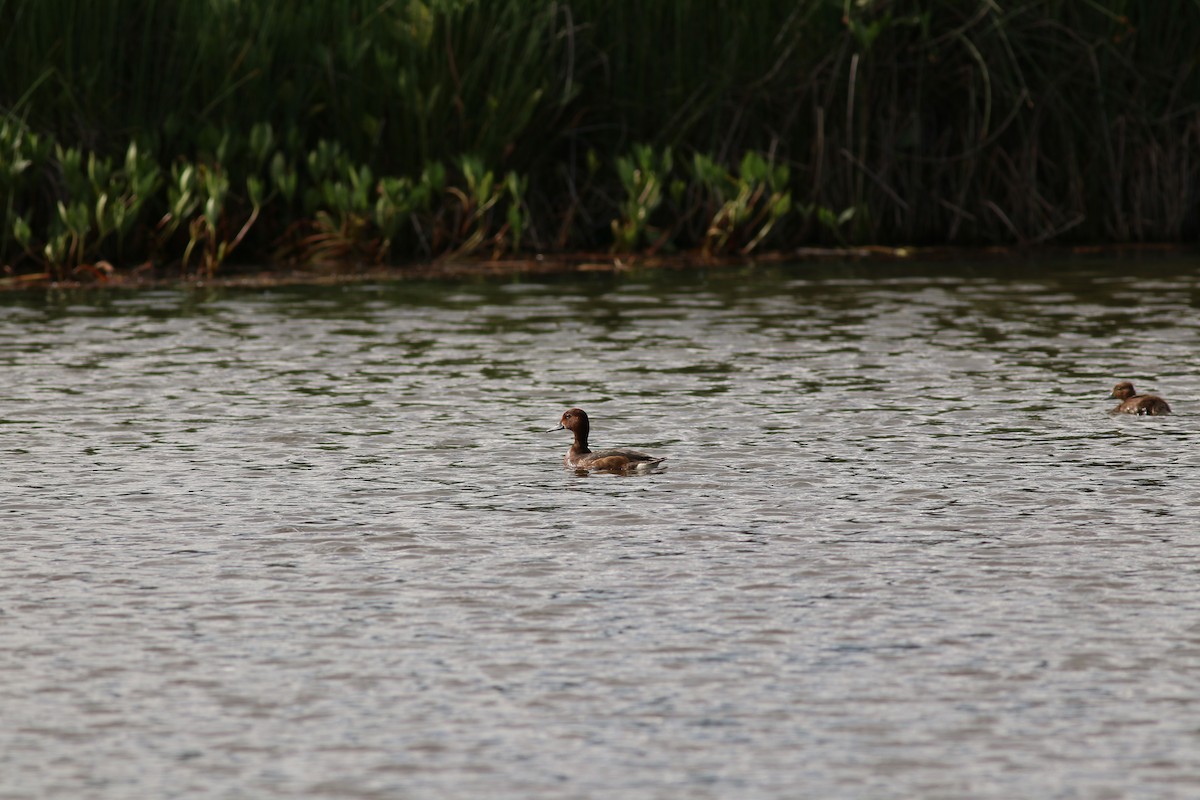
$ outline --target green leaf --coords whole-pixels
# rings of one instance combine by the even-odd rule
[[[246,179],[247,192],[251,205],[256,209],[261,207],[263,202],[264,186],[262,180],[255,176],[251,176]]]
[[[22,248],[28,248],[32,237],[32,231],[27,220],[22,216],[17,216],[13,223],[13,235]]]

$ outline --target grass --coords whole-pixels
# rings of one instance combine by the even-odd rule
[[[208,275],[230,260],[335,265],[552,250],[682,251],[715,254],[822,244],[1032,244],[1054,242],[1195,241],[1200,224],[1200,0],[1015,0],[1005,3],[946,0],[672,0],[662,3],[506,0],[355,0],[297,5],[239,0],[0,0],[0,102],[0,262],[15,272],[43,271],[57,277],[140,265]]]

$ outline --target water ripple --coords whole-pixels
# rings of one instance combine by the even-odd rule
[[[1,793],[6,797],[607,797],[1191,797],[1200,791],[1200,623],[1197,410],[1200,282],[1186,264],[1124,264],[786,269],[549,278],[515,283],[407,284],[264,291],[8,296],[0,304],[0,366],[8,377],[0,412],[6,470],[0,541]],[[573,404],[590,411],[596,445],[630,445],[670,456],[667,469],[645,476],[577,475],[560,467],[567,440],[545,432]],[[1165,393],[1177,413],[1167,418],[1110,418],[1107,390],[1119,378]]]

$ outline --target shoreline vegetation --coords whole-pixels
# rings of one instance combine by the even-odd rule
[[[377,282],[510,279],[576,273],[637,273],[679,270],[751,270],[801,264],[813,267],[832,264],[871,265],[872,274],[887,275],[877,267],[907,263],[920,265],[953,264],[961,268],[1002,264],[1020,274],[1028,265],[1110,263],[1117,258],[1146,267],[1173,270],[1200,260],[1200,246],[1160,243],[1022,247],[901,247],[867,246],[807,247],[784,251],[767,250],[744,256],[702,257],[694,253],[654,255],[573,252],[546,256],[486,258],[481,256],[419,261],[396,265],[347,264],[330,266],[228,264],[211,277],[152,269],[114,270],[99,277],[89,272],[80,277],[58,279],[46,272],[0,276],[0,292],[42,289],[67,290],[113,289],[133,290],[183,286],[208,289],[264,289],[299,285],[316,286],[351,285]]]
[[[300,6],[255,0],[112,0],[0,0],[0,151],[0,288],[69,282],[132,285],[174,280],[343,279],[358,274],[456,274],[835,257],[901,258],[953,248],[1192,247],[1200,232],[1200,0],[1013,0],[1009,2],[849,0],[672,0],[660,4],[513,0],[352,0]]]

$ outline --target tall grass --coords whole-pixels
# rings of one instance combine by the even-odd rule
[[[0,263],[67,270],[101,261],[191,264],[199,253],[210,271],[237,250],[242,259],[383,260],[527,249],[742,249],[833,242],[972,244],[1196,239],[1200,222],[1200,0],[968,0],[673,0],[647,4],[618,0],[348,0],[300,5],[248,0],[0,0],[0,214]],[[113,163],[110,173],[85,175],[89,158]]]

